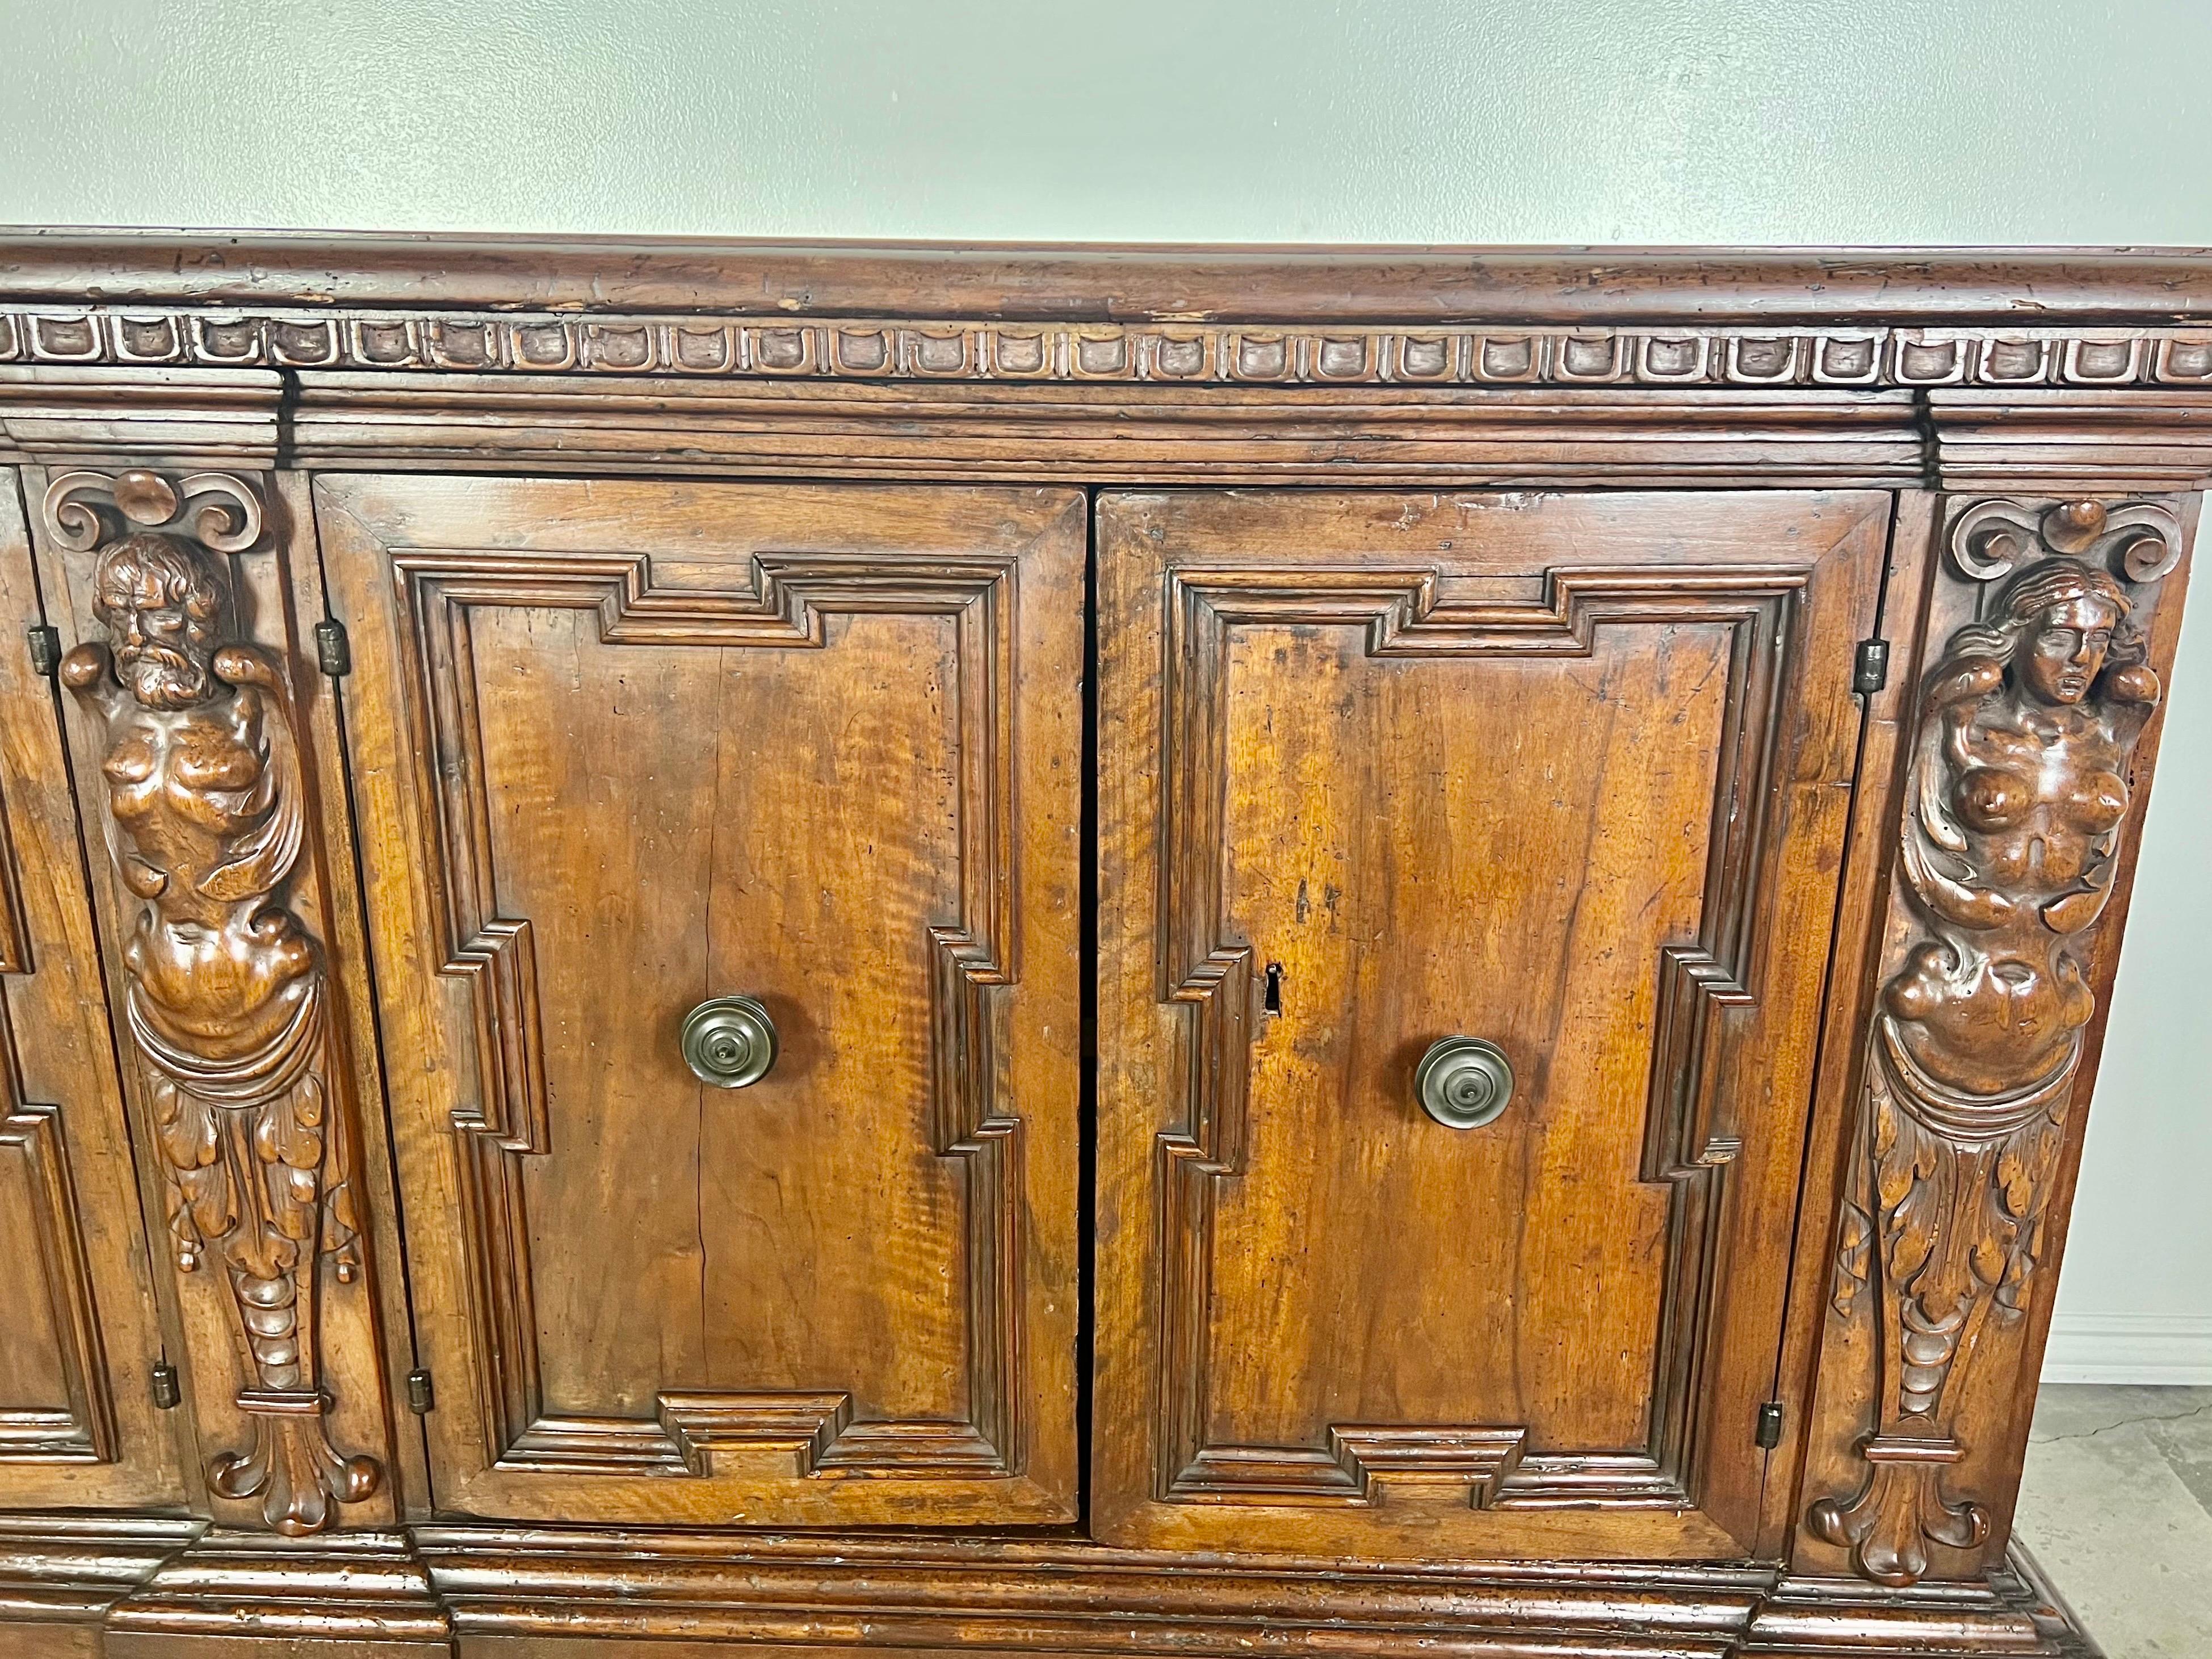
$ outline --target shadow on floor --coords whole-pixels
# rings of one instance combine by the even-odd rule
[[[2039,1395],[2014,1528],[2110,1659],[2212,1659],[2212,1389],[2046,1384]]]

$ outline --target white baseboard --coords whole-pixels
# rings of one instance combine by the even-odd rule
[[[2081,1383],[2212,1386],[2212,1316],[2119,1314],[2060,1314],[2052,1320],[2041,1378],[2044,1383]]]

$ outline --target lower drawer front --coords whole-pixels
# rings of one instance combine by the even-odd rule
[[[1265,493],[1112,495],[1101,501],[1102,902],[1097,1522],[1117,1543],[1395,1555],[1741,1556],[1751,1547],[1765,1462],[1755,1430],[1776,1365],[1784,1273],[1859,714],[1849,685],[1854,642],[1872,628],[1889,503],[1881,494],[1471,498]]]
[[[357,665],[347,687],[421,1351],[439,1389],[427,1425],[440,1509],[517,1518],[700,1521],[774,1526],[1058,1522],[1075,1515],[1077,899],[1084,501],[1066,489],[937,490],[353,477],[319,480],[315,510]]]

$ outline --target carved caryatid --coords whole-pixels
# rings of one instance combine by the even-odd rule
[[[380,1487],[382,1470],[372,1457],[341,1457],[328,1443],[318,1372],[317,1282],[325,1254],[343,1281],[359,1273],[358,1240],[347,1175],[347,1133],[331,1090],[328,985],[317,944],[283,901],[301,848],[304,807],[293,702],[282,664],[248,643],[222,643],[226,582],[211,554],[251,548],[261,532],[259,502],[237,479],[203,473],[178,482],[137,471],[113,478],[77,472],[56,480],[46,503],[58,540],[76,551],[97,548],[91,600],[110,643],[77,645],[61,663],[62,681],[101,722],[108,843],[123,884],[141,902],[124,955],[126,1014],[166,1170],[169,1228],[179,1270],[195,1272],[210,1256],[228,1277],[246,1378],[237,1402],[255,1425],[254,1447],[210,1459],[210,1482],[226,1497],[259,1499],[267,1523],[283,1534],[309,1534],[330,1523],[335,1503],[358,1501]]]
[[[1879,1297],[1879,1421],[1861,1450],[1869,1470],[1856,1498],[1815,1503],[1809,1520],[1869,1577],[1893,1586],[1915,1583],[1928,1569],[1930,1542],[1966,1549],[1986,1541],[1991,1522],[1983,1505],[1946,1497],[1942,1471],[1964,1454],[1955,1431],[1959,1401],[1988,1323],[2023,1315],[2094,997],[2086,975],[2084,937],[2106,909],[2130,798],[2130,757],[2161,690],[2136,624],[2136,585],[2164,575],[2179,556],[2178,525],[2161,507],[2081,501],[2038,514],[2008,502],[1985,502],[1962,514],[1951,536],[1955,568],[1982,587],[1978,619],[1956,629],[1924,685],[1908,780],[1898,869],[1911,926],[1901,963],[1882,988],[1872,1030],[1834,1287],[1835,1316],[1850,1320],[1871,1279]]]

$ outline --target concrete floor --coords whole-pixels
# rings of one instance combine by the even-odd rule
[[[2110,1659],[2212,1659],[2212,1389],[2047,1384],[2039,1394],[2015,1528]]]

